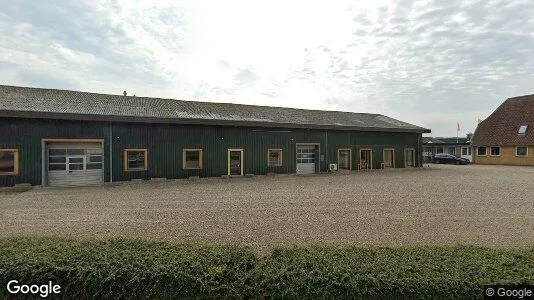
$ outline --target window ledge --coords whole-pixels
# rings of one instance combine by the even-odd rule
[[[182,169],[184,170],[202,170],[202,167],[195,168],[189,167],[185,168]]]

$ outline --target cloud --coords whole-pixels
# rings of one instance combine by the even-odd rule
[[[0,82],[8,84],[82,90],[117,94],[125,90],[130,94],[171,98],[380,113],[431,128],[438,136],[455,135],[455,122],[461,122],[462,130],[473,131],[478,118],[487,117],[505,98],[534,93],[530,84],[534,79],[534,20],[534,4],[529,0],[440,2],[402,0],[391,2],[382,0],[359,2],[348,1],[324,2],[281,1],[255,2],[233,0],[221,2],[205,1],[140,1],[118,0],[78,1],[68,0],[55,3],[12,1],[4,4],[0,17],[0,28],[5,28],[0,39]]]
[[[235,80],[237,85],[240,86],[245,87],[253,85],[254,83],[260,79],[260,76],[253,72],[252,70],[248,69],[240,69],[234,76],[234,80]]]

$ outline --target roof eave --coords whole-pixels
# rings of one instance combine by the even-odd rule
[[[225,120],[215,119],[211,120],[207,119],[181,118],[166,118],[150,117],[128,116],[104,115],[66,113],[34,112],[36,111],[20,111],[0,110],[0,116],[4,117],[27,118],[57,119],[66,120],[91,121],[114,122],[154,123],[201,125],[230,126],[265,127],[305,129],[338,130],[372,131],[375,132],[400,132],[423,133],[430,133],[431,129],[421,128],[397,128],[375,127],[344,126],[334,125],[308,124],[281,123],[254,121]]]
[[[472,143],[468,142],[457,142],[459,143],[453,142],[455,143],[422,143],[425,145],[434,145],[438,146],[451,145],[467,145]]]

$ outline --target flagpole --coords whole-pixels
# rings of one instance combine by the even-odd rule
[[[457,121],[457,141],[456,141],[458,145],[459,140],[459,136],[458,138],[459,132],[459,124]]]

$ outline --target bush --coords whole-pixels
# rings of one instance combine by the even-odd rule
[[[470,246],[381,247],[351,247],[317,246],[277,248],[265,257],[260,257],[250,248],[243,246],[178,245],[127,239],[117,239],[102,241],[91,240],[87,241],[53,238],[0,238],[0,274],[1,294],[7,295],[6,282],[14,279],[27,284],[43,284],[51,281],[61,286],[61,298],[148,299],[204,298],[311,298],[334,299],[375,298],[483,298],[483,284],[534,284],[534,250],[503,250]]]
[[[163,243],[150,243],[139,240],[117,239],[106,241],[80,241],[50,238],[0,239],[0,283],[5,294],[7,281],[16,279],[23,283],[34,283],[43,284],[51,281],[61,286],[62,297],[70,298],[95,298],[118,299],[128,298],[167,299],[175,298],[179,295],[184,298],[200,296],[212,298],[219,297],[240,297],[244,290],[249,276],[257,260],[255,253],[246,247],[227,246],[174,245]]]
[[[534,284],[534,251],[502,250],[470,246],[430,246],[389,248],[385,247],[334,247],[312,246],[296,248],[276,249],[256,267],[256,281],[259,289],[265,294],[275,298],[310,298],[333,299],[377,298],[382,299],[404,298],[417,299],[437,298],[450,299],[470,299],[483,298],[483,286],[491,284]]]

